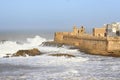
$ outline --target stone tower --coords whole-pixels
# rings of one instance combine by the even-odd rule
[[[74,24],[73,29],[73,34],[76,36],[83,35],[85,33],[85,29],[82,25],[81,28],[77,28]]]
[[[73,27],[73,34],[76,35],[77,33],[77,28],[75,24]]]

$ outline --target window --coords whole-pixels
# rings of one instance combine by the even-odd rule
[[[79,29],[78,32],[79,34]]]
[[[98,36],[101,36],[99,33]]]

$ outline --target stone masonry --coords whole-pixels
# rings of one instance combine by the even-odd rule
[[[116,37],[109,37],[105,35],[106,33],[106,32],[105,28],[94,28],[93,33],[93,35],[87,34],[86,34],[85,29],[82,25],[82,27],[78,29],[75,25],[73,28],[73,32],[56,32],[55,34],[54,41],[58,43],[61,43],[68,44],[76,46],[80,48],[80,50],[84,50],[86,52],[93,54],[107,55],[111,54],[112,51],[120,51],[120,39],[119,35],[118,37],[114,36]]]

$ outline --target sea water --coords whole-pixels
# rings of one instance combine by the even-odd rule
[[[42,42],[49,41],[53,40],[54,34],[52,33],[31,33],[27,34],[19,33],[20,34],[14,33],[9,34],[5,33],[6,34],[0,34],[0,80],[120,80],[120,58],[110,57],[94,55],[85,54],[84,52],[81,52],[77,49],[71,49],[67,46],[57,47],[59,46],[44,46],[43,47]],[[18,57],[2,58],[7,54],[12,54],[19,50],[23,49],[31,49],[33,48],[37,48],[44,54],[42,55],[31,57],[32,56],[22,57]],[[69,57],[60,56],[62,57],[49,56],[49,54],[54,54],[57,53],[62,53],[75,55],[77,57],[67,58]]]

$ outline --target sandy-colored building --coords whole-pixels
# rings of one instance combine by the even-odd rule
[[[94,27],[93,32],[92,34],[94,35],[86,34],[85,28],[82,26],[81,28],[77,28],[75,25],[73,28],[73,31],[71,32],[56,32],[55,34],[54,41],[58,43],[68,44],[76,46],[85,51],[92,54],[108,55],[117,55],[117,56],[119,55],[120,57],[120,53],[116,53],[116,52],[114,54],[114,50],[115,51],[120,52],[120,37],[118,36],[110,36],[111,34],[109,33],[114,33],[116,34],[117,34],[117,31],[120,31],[119,30],[119,29],[117,30],[116,28],[115,27],[116,30],[116,33],[115,32],[115,30],[113,29],[114,27],[109,27],[109,30],[111,30],[111,32],[107,31],[108,27],[107,26],[100,28],[95,28]],[[118,28],[120,27],[117,27]]]
[[[81,28],[77,28],[75,25],[73,28],[73,33],[72,31],[73,35],[80,36],[78,35],[83,35],[85,33],[85,29],[84,26],[81,26]]]
[[[101,37],[105,37],[106,35],[106,28],[102,27],[104,28],[94,28],[93,31],[93,36]]]

